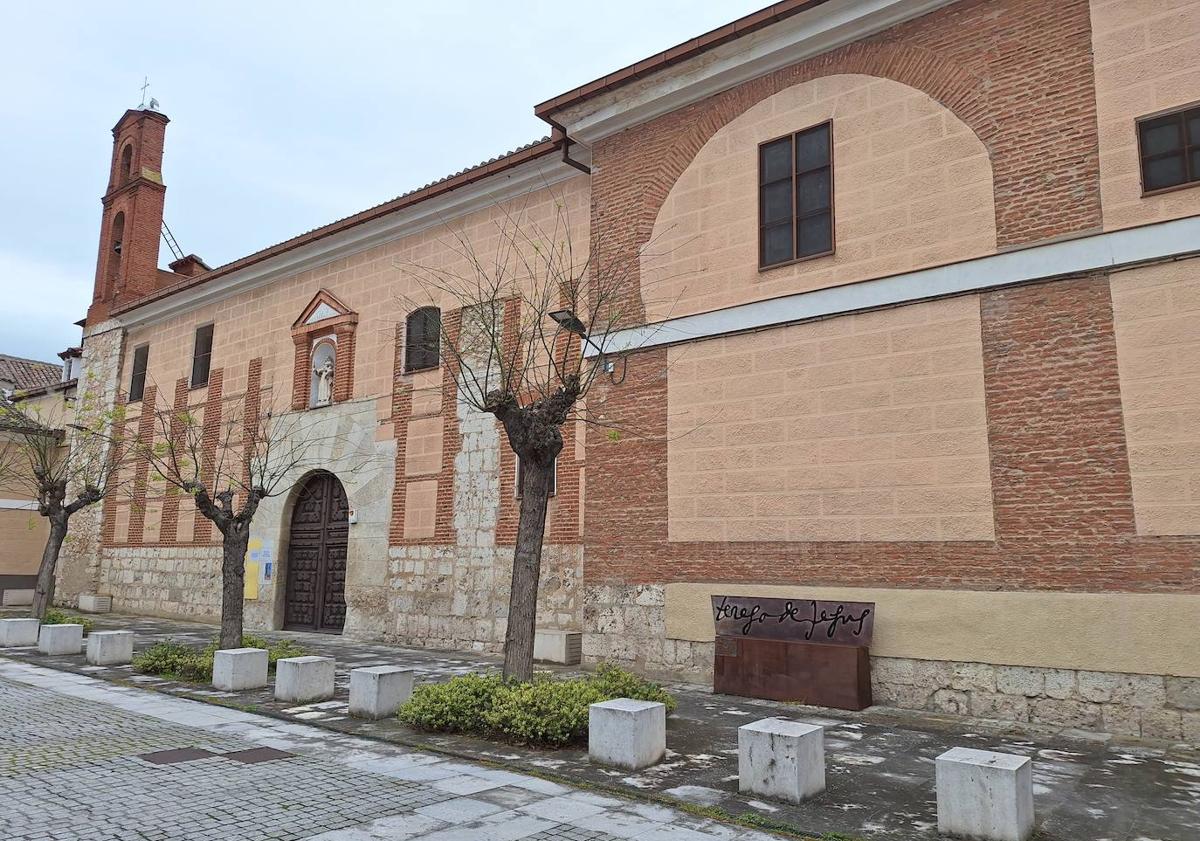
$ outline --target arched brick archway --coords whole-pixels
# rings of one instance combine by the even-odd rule
[[[1099,227],[1101,223],[1097,136],[1089,9],[1086,0],[1047,4],[1033,0],[1014,0],[1000,7],[980,0],[966,0],[875,36],[783,68],[598,142],[593,149],[593,230],[602,232],[598,242],[609,258],[629,258],[649,241],[654,223],[668,192],[701,148],[720,128],[767,97],[796,84],[831,75],[857,74],[887,78],[920,90],[950,110],[977,135],[987,148],[993,165],[998,247],[1014,246]],[[1035,86],[1047,94],[1034,105],[1019,92]],[[635,289],[639,281],[635,269],[631,282]]]

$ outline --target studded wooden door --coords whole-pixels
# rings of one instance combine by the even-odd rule
[[[347,498],[340,482],[331,474],[321,473],[310,477],[301,489],[292,514],[286,575],[285,629],[341,633],[345,615],[344,591],[347,556],[348,515]]]

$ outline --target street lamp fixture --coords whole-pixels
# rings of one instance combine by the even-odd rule
[[[586,339],[586,327],[573,310],[567,309],[549,312],[549,317],[555,321],[565,330]]]

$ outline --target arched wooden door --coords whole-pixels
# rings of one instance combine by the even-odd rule
[[[344,590],[346,571],[348,524],[348,505],[345,491],[336,477],[328,473],[317,473],[304,483],[294,506],[291,521],[286,576],[285,629],[341,633],[345,616]]]

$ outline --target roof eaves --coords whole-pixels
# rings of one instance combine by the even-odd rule
[[[208,271],[113,308],[113,315],[124,314],[147,304],[189,289],[299,247],[430,199],[552,153],[563,146],[560,138],[544,137],[538,140],[400,195],[396,198],[306,232]]]
[[[563,109],[700,54],[708,50],[825,3],[830,0],[784,0],[715,29],[545,101],[535,106],[534,114],[549,123],[553,114]]]

